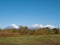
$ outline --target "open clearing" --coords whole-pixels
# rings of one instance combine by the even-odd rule
[[[35,36],[31,35],[33,36],[29,36],[23,35],[25,36],[19,36],[7,37],[0,37],[0,45],[60,45],[60,35],[33,35]]]

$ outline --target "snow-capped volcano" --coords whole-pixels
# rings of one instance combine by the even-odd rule
[[[12,24],[7,27],[5,28],[8,29],[18,29],[20,27],[15,24]]]
[[[37,29],[45,27],[44,26],[40,24],[41,25],[37,24],[35,24],[31,26],[30,29]]]
[[[51,25],[47,25],[43,27],[46,27],[44,28],[49,27],[47,28],[52,29],[57,28],[55,26]]]
[[[39,24],[35,24],[31,26],[30,29],[35,29],[44,28],[49,27],[47,28],[52,29],[57,28],[55,26],[51,25],[44,25],[46,26]]]

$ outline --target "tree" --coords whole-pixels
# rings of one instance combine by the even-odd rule
[[[59,34],[59,29],[58,28],[54,28],[53,30],[55,34]]]

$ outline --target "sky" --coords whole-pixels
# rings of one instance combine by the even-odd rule
[[[24,25],[28,25],[29,26],[33,24],[37,24],[48,25],[46,24],[53,25],[59,27],[60,25],[60,0],[0,0],[0,27],[3,28],[11,24]]]

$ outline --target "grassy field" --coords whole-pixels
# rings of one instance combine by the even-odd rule
[[[19,36],[7,37],[0,37],[0,45],[60,45],[60,35],[35,35],[37,36],[33,35],[35,36]]]

